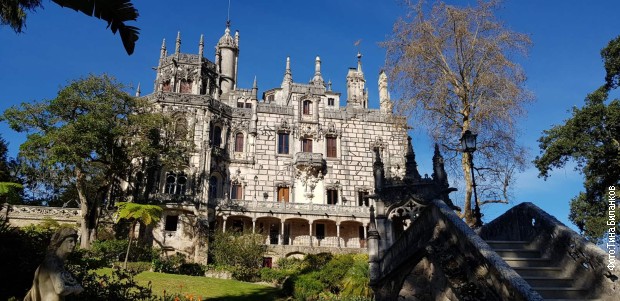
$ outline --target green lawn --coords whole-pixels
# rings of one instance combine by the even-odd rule
[[[277,300],[279,290],[273,287],[257,284],[242,282],[234,280],[228,280],[195,276],[191,276],[150,272],[142,272],[136,276],[136,280],[141,284],[146,286],[149,281],[152,285],[153,293],[159,295],[163,295],[164,289],[167,294],[176,294],[191,295],[195,298],[200,297],[204,300],[227,300],[231,301],[240,300],[260,301],[267,300]],[[103,271],[103,273],[109,273],[109,271]]]

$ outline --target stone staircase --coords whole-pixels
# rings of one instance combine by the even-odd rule
[[[563,300],[598,300],[596,299],[587,299],[588,294],[588,290],[582,287],[574,277],[567,276],[563,268],[554,264],[551,259],[543,257],[540,251],[528,241],[511,241],[487,240],[486,242],[494,249],[496,253],[502,257],[506,263],[510,266],[536,291],[545,299],[558,301]]]

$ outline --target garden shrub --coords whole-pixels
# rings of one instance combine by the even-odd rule
[[[206,268],[206,267],[200,264],[196,263],[182,263],[179,267],[179,274],[193,276],[204,276]]]
[[[98,256],[105,260],[110,265],[115,262],[120,261],[124,261],[127,250],[128,242],[127,240],[122,240],[112,239],[110,240],[98,240],[92,243],[91,250],[94,256]],[[130,250],[128,261],[133,262],[150,261],[155,257],[159,256],[159,249],[154,248],[150,245],[145,245],[134,241]]]
[[[323,284],[319,279],[319,272],[312,272],[308,274],[299,275],[294,282],[293,292],[293,296],[295,300],[303,301],[308,300],[318,300],[318,296],[325,288]]]
[[[127,262],[127,264],[126,269],[131,272],[134,273],[138,274],[145,271],[150,271],[152,267],[152,262],[149,262],[142,261],[138,262]],[[118,262],[114,265],[119,266],[119,267],[123,265],[123,262]]]

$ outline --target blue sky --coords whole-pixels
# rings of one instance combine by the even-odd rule
[[[151,93],[162,39],[166,39],[169,51],[173,51],[177,31],[181,31],[182,52],[197,53],[200,34],[205,34],[205,56],[213,61],[215,43],[224,32],[228,0],[196,1],[169,1],[133,0],[141,16],[134,25],[142,29],[133,56],[127,56],[118,37],[111,34],[103,22],[44,1],[45,9],[29,14],[25,33],[17,35],[8,27],[0,27],[0,111],[21,102],[53,98],[58,90],[69,81],[85,75],[107,73],[134,87],[140,82],[143,95]],[[362,39],[359,49],[363,54],[363,66],[370,95],[370,107],[378,107],[377,76],[384,63],[385,52],[378,44],[390,34],[394,21],[405,12],[397,1],[343,0],[289,1],[282,0],[266,1],[232,0],[230,14],[232,29],[240,32],[239,87],[250,88],[255,75],[258,80],[259,92],[281,85],[286,56],[290,56],[294,81],[305,82],[312,78],[315,56],[321,56],[323,77],[333,82],[333,89],[345,93],[346,68],[356,66],[356,41]],[[612,39],[620,34],[620,1],[612,0],[589,1],[571,0],[559,1],[512,0],[504,2],[497,14],[507,27],[531,36],[533,46],[528,56],[518,59],[528,77],[527,88],[534,93],[537,100],[528,106],[528,116],[522,120],[519,140],[529,148],[532,158],[539,153],[537,141],[542,131],[565,120],[571,107],[582,105],[585,95],[602,84],[604,73],[599,51]],[[532,166],[519,175],[514,190],[514,204],[530,200],[568,224],[568,202],[582,187],[582,177],[570,167],[553,172],[547,181],[537,178],[537,171]],[[423,130],[414,125],[412,133],[421,173],[431,173],[432,147]],[[4,124],[0,124],[0,134],[10,142],[10,155],[14,157],[24,137],[13,132]],[[488,221],[509,208],[505,205],[490,205],[483,220]],[[464,5],[472,1],[447,1],[454,4]]]

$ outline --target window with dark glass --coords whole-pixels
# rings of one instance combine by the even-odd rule
[[[237,133],[235,137],[235,146],[234,151],[237,152],[243,152],[244,145],[244,137],[243,133]]]
[[[302,139],[302,152],[312,152],[312,139],[309,139],[305,138],[307,139]]]
[[[289,134],[287,133],[278,133],[278,154],[288,154],[289,152]]]
[[[222,131],[221,127],[217,126],[213,126],[215,127],[212,127],[211,136],[212,145],[215,146],[219,147],[220,146],[222,141],[222,136],[221,138]]]
[[[237,183],[235,183],[231,185],[231,199],[243,199],[243,194],[242,185]]]
[[[244,104],[245,106],[244,102],[237,102],[237,108],[244,108]]]
[[[335,189],[327,189],[327,204],[330,205],[336,205],[338,201],[338,191]]]
[[[303,113],[304,115],[308,115],[312,114],[312,108],[311,110],[312,102],[308,100],[304,100],[306,101],[303,101]]]
[[[326,151],[327,157],[333,158],[337,157],[337,138],[335,137],[326,137]]]
[[[178,216],[174,215],[167,215],[165,219],[165,231],[175,231],[177,230],[178,222]]]
[[[252,108],[252,103],[251,103],[247,102],[249,103],[245,103],[245,108]]]
[[[328,106],[334,106],[335,102],[335,99],[333,98],[328,98]]]
[[[168,194],[172,194],[181,195],[185,194],[187,185],[187,177],[185,174],[181,173],[178,174],[173,172],[168,172],[166,175],[165,187],[164,188],[164,193]]]
[[[277,194],[277,201],[279,202],[288,203],[289,201],[289,187],[278,187]]]
[[[209,191],[208,189],[209,198],[216,198],[217,196],[217,187],[218,181],[217,177],[213,176],[209,178]]]
[[[358,191],[358,205],[368,207],[369,205],[369,198],[366,196],[370,195],[368,191]]]

